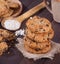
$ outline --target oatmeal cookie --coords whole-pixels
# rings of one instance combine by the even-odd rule
[[[2,15],[5,19],[5,17],[9,17],[13,14],[13,10],[11,9],[10,9],[9,10],[6,14]]]
[[[49,41],[41,42],[40,43],[38,42],[33,41],[26,37],[24,39],[24,45],[26,45],[34,49],[38,48],[41,49],[45,48],[45,47],[50,45]]]
[[[52,39],[54,35],[54,31],[55,30],[51,29],[50,30],[48,33],[48,37],[51,39]]]
[[[18,8],[19,7],[19,3],[14,2],[10,0],[6,0],[6,2],[7,2],[9,7],[12,8]]]
[[[0,42],[0,55],[4,54],[2,53],[5,52],[7,49],[8,51],[8,46],[6,42]]]
[[[15,9],[19,7],[19,4],[18,3],[10,2],[12,3],[8,3],[9,7],[11,8],[15,8]]]
[[[28,52],[36,54],[42,54],[46,53],[51,50],[51,45],[49,45],[42,49],[38,48],[35,49],[28,46],[29,45],[24,45],[25,48]]]
[[[1,35],[0,38],[0,42],[4,41],[5,40]]]
[[[45,18],[40,18],[39,16],[35,16],[29,19],[28,20],[26,23],[27,28],[31,30],[32,32],[39,33],[47,32],[51,29],[51,25],[50,21]]]
[[[8,13],[9,9],[8,5],[7,4],[4,0],[0,0],[0,16],[4,15],[4,14]]]
[[[1,29],[0,30],[0,36],[7,40],[11,40],[15,38],[15,37],[14,33],[11,32],[7,30]]]
[[[48,40],[53,38],[54,34],[54,33],[53,29],[50,29],[49,32],[45,33],[36,33],[32,32],[28,29],[26,29],[26,36],[32,40],[36,41],[37,42],[43,42],[48,41]]]

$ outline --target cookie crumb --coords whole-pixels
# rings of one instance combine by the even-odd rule
[[[30,19],[33,19],[31,16]]]

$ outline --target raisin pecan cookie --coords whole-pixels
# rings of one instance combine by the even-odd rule
[[[13,10],[11,9],[9,9],[7,13],[2,15],[4,18],[9,17],[13,14]]]
[[[35,33],[31,31],[28,29],[26,29],[26,33],[25,31],[27,37],[31,39],[32,40],[36,41],[37,42],[43,42],[48,41],[48,40],[53,38],[54,34],[54,33],[53,29],[50,29],[49,32],[45,33]]]
[[[0,42],[5,41],[5,40],[1,35],[0,38]]]
[[[24,39],[24,45],[26,45],[34,49],[38,48],[41,49],[45,48],[45,47],[50,45],[49,41],[43,42],[39,42],[41,43],[33,41],[26,37]]]
[[[27,28],[31,30],[33,32],[38,33],[47,32],[51,29],[51,25],[50,21],[45,18],[40,18],[39,16],[35,16],[29,19],[28,20],[26,23]]]
[[[8,0],[4,0],[9,4],[7,5],[11,8],[15,8],[15,9],[19,7],[19,3],[17,3],[14,1]]]
[[[10,31],[2,29],[0,29],[0,37],[2,37],[2,39],[11,40],[15,38],[15,37],[14,33],[10,32]]]
[[[9,9],[9,7],[6,1],[5,3],[5,0],[0,0],[0,16],[1,16],[8,13]]]
[[[7,49],[8,51],[8,46],[6,42],[0,42],[0,55],[4,54],[2,53],[5,52]]]
[[[38,48],[35,49],[28,46],[29,45],[24,45],[25,48],[28,52],[36,54],[43,54],[49,52],[51,49],[51,45],[47,46],[46,47],[42,49]]]

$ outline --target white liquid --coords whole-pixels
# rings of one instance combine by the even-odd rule
[[[21,23],[15,20],[6,20],[4,24],[4,27],[9,30],[15,30],[19,29],[21,24],[19,24]]]
[[[52,6],[53,17],[55,21],[60,23],[60,2],[59,2],[55,0],[51,0]]]

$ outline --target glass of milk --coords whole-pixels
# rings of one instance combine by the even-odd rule
[[[46,7],[49,11],[50,12],[52,13],[53,17],[56,22],[60,23],[60,0],[51,0],[51,6],[52,10],[48,7],[49,3],[50,2],[48,2],[45,0],[44,0],[46,4]]]

